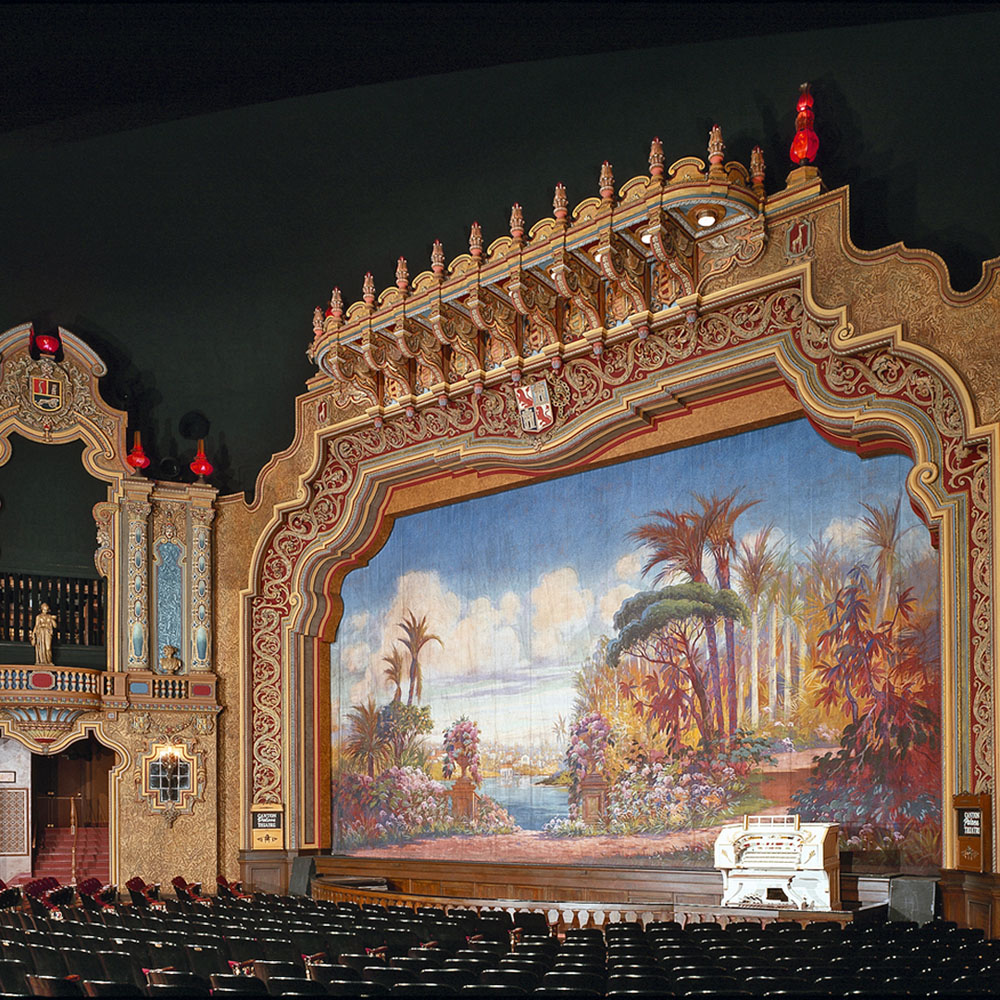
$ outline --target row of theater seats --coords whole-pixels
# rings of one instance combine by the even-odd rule
[[[178,893],[179,899],[131,906],[67,907],[45,914],[17,908],[0,913],[0,988],[4,995],[81,996],[225,996],[358,996],[567,997],[906,996],[997,995],[1000,991],[1000,943],[949,923],[860,925],[814,923],[802,928],[795,922],[718,924],[620,923],[553,936],[542,914],[365,906],[265,895],[206,898]]]

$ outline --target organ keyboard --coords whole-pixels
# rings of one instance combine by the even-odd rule
[[[800,816],[789,816],[744,816],[742,824],[728,824],[722,828],[715,843],[715,864],[723,876],[722,906],[840,910],[838,826],[834,824],[800,823]]]

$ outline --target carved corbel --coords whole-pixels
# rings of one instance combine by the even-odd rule
[[[404,315],[402,319],[393,330],[392,334],[403,357],[416,360],[414,392],[418,394],[429,390],[446,382],[441,346],[430,329],[422,323]]]
[[[559,343],[559,332],[555,317],[556,293],[534,274],[518,265],[504,287],[518,313],[527,318],[526,330],[523,338],[524,356],[539,353],[546,346]]]
[[[520,352],[517,345],[516,313],[509,301],[499,295],[490,287],[476,284],[469,294],[465,304],[477,327],[487,334],[486,355],[486,368],[499,368],[504,361],[518,357]]]
[[[347,402],[354,402],[366,406],[377,405],[379,401],[378,382],[376,373],[367,363],[363,355],[357,349],[345,344],[338,344],[327,355],[326,361],[333,376],[340,383],[338,394]]]
[[[649,310],[644,285],[645,257],[615,232],[606,229],[596,254],[603,274],[610,284],[610,291],[607,304],[607,312],[614,322],[606,325],[616,325],[622,322],[630,315]]]
[[[678,225],[659,209],[651,210],[649,224],[642,234],[642,241],[648,244],[655,260],[653,275],[653,297],[661,307],[668,306],[679,298],[692,294],[695,289],[694,272],[695,268],[694,242]]]
[[[604,326],[600,306],[600,280],[597,274],[581,260],[580,256],[561,246],[554,251],[554,260],[550,272],[559,294],[570,301],[571,308],[567,323],[568,329],[565,339],[578,339],[586,332]]]
[[[414,378],[410,359],[404,356],[396,342],[368,325],[363,334],[361,342],[361,352],[370,368],[382,372],[384,379],[384,394],[383,405],[403,400],[413,395]]]
[[[440,344],[452,349],[448,371],[449,380],[453,382],[469,377],[482,370],[481,343],[476,327],[470,318],[459,307],[437,300],[432,306],[428,318],[434,335]]]
[[[763,252],[766,245],[766,235],[765,220],[762,215],[754,219],[721,232],[716,235],[699,240],[698,248],[700,260],[698,289],[701,289],[708,278],[727,272],[734,264],[746,265],[757,259]]]

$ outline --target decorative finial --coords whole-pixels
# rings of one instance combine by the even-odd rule
[[[333,287],[331,295],[329,314],[333,319],[338,327],[342,322],[344,305],[341,290],[337,287]]]
[[[606,160],[602,165],[599,177],[599,192],[602,199],[606,202],[611,202],[614,197],[614,181],[612,164]]]
[[[323,322],[324,316],[322,308],[318,306],[314,309],[313,318],[313,329],[314,339],[317,339],[323,335]]]
[[[469,245],[471,257],[478,259],[482,256],[483,244],[483,239],[482,230],[478,221],[473,221],[471,228]]]
[[[556,184],[553,201],[554,218],[559,221],[565,221],[568,214],[568,200],[565,186],[561,182]]]
[[[437,276],[443,276],[445,269],[445,255],[442,242],[436,239],[433,244],[431,255],[432,272]]]
[[[751,153],[750,164],[750,171],[754,193],[760,198],[764,197],[765,191],[764,185],[765,171],[765,162],[762,148],[758,145],[753,148]]]
[[[214,470],[214,466],[209,462],[206,456],[204,446],[204,439],[199,439],[197,453],[194,460],[190,464],[190,468],[197,478],[196,482],[201,483],[205,483],[205,477],[211,475]]]
[[[143,450],[139,431],[134,431],[133,446],[126,458],[126,462],[132,470],[133,474],[136,474],[150,465],[150,460]]]
[[[801,166],[814,160],[819,149],[819,139],[813,128],[814,120],[814,114],[812,110],[813,102],[809,83],[803,83],[800,87],[800,93],[797,103],[796,132],[789,151],[791,160],[796,166]]]
[[[718,124],[714,124],[711,129],[709,134],[708,151],[710,163],[719,164],[723,162],[725,147],[721,128]]]
[[[716,123],[710,131],[708,145],[709,168],[708,175],[713,178],[722,178],[726,175],[723,167],[725,147],[720,126]]]
[[[396,286],[402,291],[407,291],[409,284],[409,274],[406,258],[402,256],[398,258],[396,270]]]
[[[522,208],[519,203],[513,203],[510,219],[510,230],[512,238],[516,241],[520,241],[524,233],[524,221]]]
[[[363,300],[369,306],[373,306],[375,302],[375,284],[372,272],[367,272],[364,278],[363,285]]]
[[[662,143],[659,137],[654,137],[651,143],[649,157],[649,172],[652,177],[661,177],[664,172],[664,155]]]

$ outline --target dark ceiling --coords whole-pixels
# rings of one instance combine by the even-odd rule
[[[984,3],[780,3],[626,3],[16,4],[0,5],[1,149],[10,151],[96,136],[216,111],[355,86],[487,66],[644,47],[679,45],[759,34],[765,22],[768,33],[955,15],[994,7]]]

